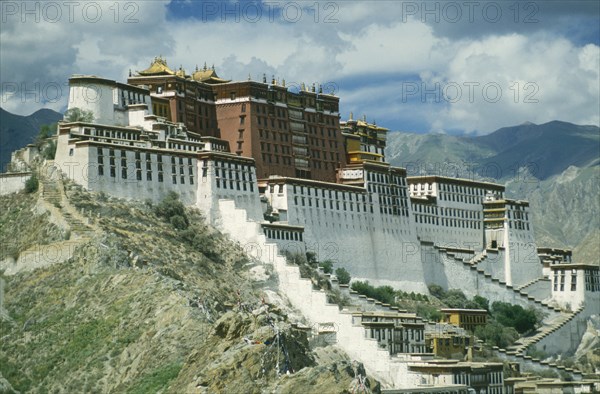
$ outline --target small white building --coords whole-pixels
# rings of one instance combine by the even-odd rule
[[[567,263],[563,264],[556,264],[550,265],[552,289],[552,298],[563,308],[575,311],[587,301],[592,307],[594,304],[600,313],[600,266],[589,264],[582,264]]]

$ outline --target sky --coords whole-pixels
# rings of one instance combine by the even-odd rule
[[[25,116],[45,107],[64,112],[68,99],[68,78],[73,74],[96,75],[125,82],[129,73],[147,68],[156,56],[162,55],[171,67],[193,72],[196,66],[214,65],[220,77],[235,80],[274,78],[295,89],[302,83],[322,85],[324,91],[339,96],[341,117],[346,120],[350,113],[394,130],[475,135],[487,134],[499,128],[529,122],[540,124],[554,120],[596,125],[600,124],[600,2],[596,1],[289,1],[39,1],[27,2],[2,0],[0,4],[0,107]]]

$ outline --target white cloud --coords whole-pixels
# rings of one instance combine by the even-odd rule
[[[469,98],[467,85],[462,89],[463,96],[454,103],[447,105],[443,112],[435,116],[435,123],[444,125],[448,128],[459,128],[471,131],[490,132],[500,127],[530,121],[536,123],[541,123],[556,119],[577,123],[598,123],[599,86],[598,67],[594,67],[598,60],[599,47],[591,44],[581,48],[564,39],[542,34],[528,37],[513,34],[504,36],[491,37],[476,41],[465,42],[453,58],[442,75],[446,83],[475,83],[473,96]],[[430,84],[435,83],[434,78],[423,81]],[[496,94],[499,90],[502,96],[496,101]],[[484,88],[488,86],[487,95]]]
[[[566,38],[552,34],[552,26],[537,29],[532,35],[510,33],[452,38],[443,29],[403,16],[401,6],[392,2],[349,2],[335,3],[338,9],[325,9],[321,2],[317,24],[309,11],[296,23],[270,22],[265,15],[258,23],[223,23],[219,20],[210,22],[190,18],[178,21],[167,19],[166,1],[134,2],[139,7],[133,16],[137,23],[122,23],[125,16],[133,10],[125,8],[127,2],[120,2],[119,24],[114,22],[113,2],[102,3],[103,17],[96,24],[85,21],[80,14],[73,23],[63,20],[58,23],[22,23],[19,16],[2,22],[0,56],[2,91],[1,106],[12,112],[28,114],[44,106],[59,109],[66,104],[66,89],[61,102],[45,103],[5,89],[7,83],[65,84],[72,73],[94,74],[121,80],[126,79],[128,70],[145,69],[154,56],[165,55],[171,67],[178,68],[180,64],[190,73],[196,65],[215,65],[220,76],[233,79],[261,79],[263,73],[292,83],[335,82],[340,86],[342,109],[390,123],[391,128],[404,128],[401,121],[411,118],[425,130],[463,129],[467,131],[490,132],[500,127],[529,121],[540,123],[556,119],[579,123],[598,124],[600,51],[598,45],[577,46]],[[453,82],[462,87],[463,97],[454,103],[407,102],[401,98],[403,75],[420,75],[425,87],[432,89],[434,84]],[[481,88],[487,83],[498,84],[503,95],[495,104],[485,100]],[[479,83],[471,104],[467,95],[469,82]],[[325,23],[326,16],[333,16],[337,23]],[[524,103],[528,93],[530,99],[537,99],[539,103]]]

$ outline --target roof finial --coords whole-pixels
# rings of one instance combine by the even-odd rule
[[[349,120],[353,120],[353,112],[350,112]]]
[[[367,120],[366,114],[363,114],[363,121],[366,122]]]
[[[207,71],[207,66],[205,61],[204,64],[203,71]]]
[[[251,75],[249,72],[248,77],[248,81],[251,81],[252,80]]]
[[[212,66],[211,70],[212,68],[212,71],[215,71],[215,66],[213,62]]]
[[[319,84],[319,92],[318,90],[319,94],[320,94],[324,93],[323,92],[322,86],[323,85]]]
[[[271,84],[273,85],[277,84],[275,82],[275,78],[273,74],[272,77]]]
[[[282,81],[282,86],[285,87],[286,87],[286,83],[284,78]]]
[[[300,90],[302,91],[306,91],[306,87],[304,82],[302,82],[301,85]]]
[[[267,83],[266,77],[266,73],[263,73],[263,83]]]
[[[312,83],[311,91],[314,93],[315,91],[315,83]]]
[[[132,77],[132,72],[130,68],[129,71],[129,77]]]
[[[199,68],[197,64],[196,65],[195,70],[196,72],[199,71]]]

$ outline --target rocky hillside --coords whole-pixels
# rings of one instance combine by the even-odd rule
[[[242,249],[205,224],[199,212],[186,211],[188,229],[179,230],[156,214],[157,208],[149,204],[126,202],[88,193],[73,185],[57,184],[58,194],[47,192],[51,182],[45,181],[37,194],[0,197],[1,217],[0,240],[23,239],[28,241],[12,245],[10,255],[5,255],[1,266],[15,275],[1,275],[3,294],[0,304],[0,392],[34,392],[220,393],[307,392],[307,387],[319,387],[322,393],[343,393],[359,386],[359,376],[366,375],[362,366],[354,363],[335,347],[310,349],[306,330],[295,324],[302,320],[276,292],[275,279],[243,254]],[[45,261],[33,271],[34,266],[14,267],[29,261],[21,255],[33,245],[43,252],[36,255]],[[52,252],[54,244],[65,241],[69,237],[73,249],[65,261]],[[379,390],[376,382],[367,379],[367,392]],[[43,201],[49,199],[53,208],[42,214]]]
[[[387,158],[392,164],[406,167],[410,176],[425,173],[468,178],[482,178],[506,185],[508,197],[529,200],[533,214],[534,229],[538,245],[545,246],[573,248],[577,261],[599,263],[600,227],[600,199],[600,129],[595,126],[579,126],[564,122],[555,121],[540,125],[528,124],[500,129],[486,136],[463,137],[435,134],[419,135],[401,132],[389,132],[387,152]]]

